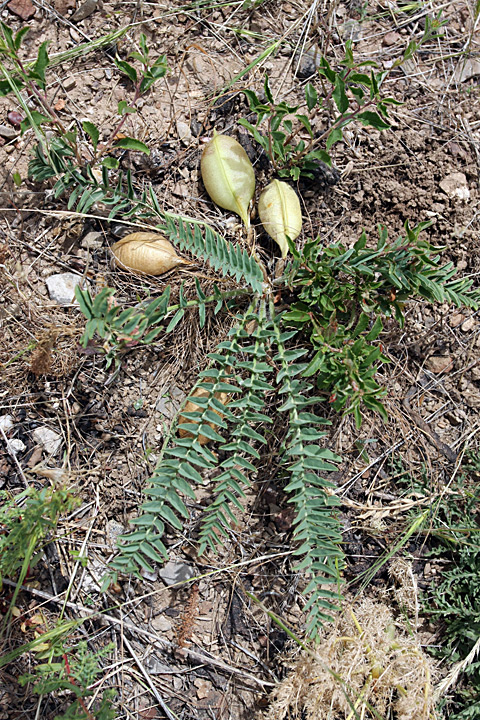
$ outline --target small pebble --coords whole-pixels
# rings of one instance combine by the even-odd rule
[[[472,316],[462,323],[461,328],[462,332],[468,332],[474,328],[475,324],[475,320]]]
[[[396,32],[392,31],[392,32],[387,33],[384,37],[382,42],[384,46],[389,47],[394,45],[401,40],[401,36]]]
[[[13,429],[14,424],[13,423],[13,419],[11,415],[2,415],[4,416],[0,416],[0,428],[6,433],[12,429]]]
[[[24,118],[22,114],[16,111],[12,111],[8,113],[7,118],[8,122],[15,128],[19,131],[21,123],[24,119]]]
[[[68,76],[63,82],[63,86],[66,91],[69,91],[73,89],[76,85],[76,81],[74,77],[72,76]]]
[[[1,124],[0,127],[0,136],[6,139],[11,139],[16,138],[18,135],[17,129],[16,131],[15,128],[5,125]]]
[[[25,444],[19,439],[12,439],[7,442],[7,448],[9,452],[13,455],[23,452],[26,448]]]

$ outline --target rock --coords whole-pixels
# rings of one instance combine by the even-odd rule
[[[153,655],[148,655],[145,661],[145,666],[149,673],[153,675],[165,674],[172,675],[172,668],[164,663],[163,663]]]
[[[53,4],[55,9],[58,13],[62,15],[66,15],[70,13],[70,11],[75,10],[75,0],[54,0]]]
[[[313,47],[304,52],[300,57],[295,56],[294,61],[295,75],[300,79],[306,79],[315,74],[320,64],[321,56],[321,52],[318,46],[313,46]]]
[[[169,632],[172,628],[172,622],[164,614],[160,614],[151,620],[151,624],[153,628],[157,631],[162,632]]]
[[[63,80],[63,86],[65,90],[67,92],[73,89],[76,85],[76,79],[72,76],[70,76]]]
[[[400,34],[394,31],[390,31],[392,32],[389,32],[383,37],[382,44],[387,47],[390,47],[394,45],[401,40],[401,38]]]
[[[76,11],[72,16],[71,19],[74,23],[82,21],[94,13],[97,8],[97,0],[86,0]]]
[[[467,201],[470,197],[470,192],[468,188],[466,176],[461,172],[456,172],[448,175],[441,180],[439,184],[440,188],[451,198]]]
[[[154,571],[155,572],[151,572],[145,568],[142,568],[140,572],[141,576],[148,581],[152,582],[156,582],[158,578],[158,573]]]
[[[13,127],[1,124],[0,125],[0,136],[6,139],[12,139],[17,137],[18,135],[18,131]]]
[[[193,138],[190,127],[187,123],[180,121],[176,121],[176,127],[178,136],[183,145],[187,146],[192,142]]]
[[[432,356],[428,358],[425,364],[426,369],[433,373],[438,374],[451,371],[453,367],[453,359],[448,356]]]
[[[464,320],[465,318],[463,314],[457,312],[450,316],[449,323],[452,328],[458,327]]]
[[[171,190],[171,192],[175,195],[179,197],[184,198],[188,197],[189,193],[189,189],[185,182],[180,181],[176,183],[175,184]]]
[[[20,130],[21,124],[24,119],[24,116],[20,113],[16,111],[10,111],[7,116],[8,121],[16,130]]]
[[[108,520],[106,527],[107,542],[113,550],[117,549],[117,541],[120,535],[124,534],[126,530],[123,524],[115,520]]]
[[[45,451],[50,455],[56,455],[60,449],[63,441],[62,436],[45,426],[41,426],[32,431],[32,436],[35,443],[43,447]]]
[[[81,241],[81,247],[88,249],[100,249],[103,245],[103,237],[101,233],[96,231],[92,231],[86,234]]]
[[[25,444],[19,439],[12,439],[7,441],[7,450],[13,455],[23,452],[26,448]]]
[[[197,678],[194,680],[194,684],[197,689],[196,692],[198,698],[203,699],[207,697],[212,687],[211,683],[201,678]]]
[[[23,20],[27,21],[34,16],[36,12],[36,8],[32,4],[31,0],[10,0],[7,6],[10,11],[11,12],[19,17]]]
[[[14,425],[12,416],[10,415],[2,415],[4,416],[0,416],[0,427],[3,432],[6,433],[12,429]]]
[[[473,409],[477,409],[480,408],[480,393],[471,383],[470,386],[466,391],[465,389],[463,396],[465,401],[467,405]]]
[[[69,305],[75,302],[75,287],[83,282],[82,276],[69,272],[52,275],[48,279],[47,277],[46,283],[50,298],[60,305]]]
[[[454,74],[454,81],[458,83],[464,82],[477,75],[480,75],[480,60],[475,58],[469,58],[465,60],[462,56],[460,58]]]
[[[464,332],[468,332],[474,328],[476,323],[475,324],[475,320],[473,317],[469,317],[462,323],[461,327],[461,331]]]
[[[165,566],[160,569],[159,574],[165,584],[169,586],[174,584],[187,582],[196,575],[196,571],[188,564],[181,562],[177,562],[170,560]]]

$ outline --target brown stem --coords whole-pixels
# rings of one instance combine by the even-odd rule
[[[75,678],[71,674],[70,667],[67,655],[68,654],[64,653],[63,657],[65,664],[65,670],[67,678],[72,685],[79,687],[77,682]],[[79,703],[87,716],[88,720],[96,720],[94,716],[87,707],[83,698],[81,697],[76,697]]]
[[[359,112],[376,103],[373,99],[361,106],[358,105],[357,109],[348,115],[343,115],[330,127],[323,133],[312,141],[308,147],[291,159],[288,165],[291,166],[297,165],[302,158],[307,154],[320,142],[326,137],[335,129],[342,126],[343,124],[347,124],[359,114]]]
[[[28,72],[19,57],[15,55],[15,60],[22,74],[26,81],[28,87],[32,93],[40,103],[42,107],[50,116],[60,132],[65,135],[67,131],[65,127],[46,97],[46,95],[42,94],[35,83],[28,77]],[[81,164],[81,158],[77,143],[69,143],[75,153],[78,164]]]
[[[127,119],[129,113],[124,113],[117,125],[112,132],[107,140],[104,145],[105,153],[109,150],[113,141],[120,131]],[[132,101],[131,106],[135,106],[142,94],[140,89],[143,78],[142,76],[138,82],[135,87],[135,93]]]
[[[269,150],[269,154],[272,164],[274,168],[275,172],[277,172],[277,165],[274,156],[272,143],[271,122],[271,114],[268,119],[268,136]]]

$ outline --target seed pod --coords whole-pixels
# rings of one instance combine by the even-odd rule
[[[133,271],[143,275],[160,275],[182,264],[191,264],[187,260],[177,255],[174,247],[168,240],[158,233],[146,232],[137,232],[128,235],[113,245],[111,249],[115,266],[120,268]]]
[[[264,190],[260,197],[258,205],[258,213],[261,221],[266,231],[279,246],[282,252],[282,258],[286,257],[288,250],[287,235],[293,242],[301,232],[302,224],[302,217],[300,203],[297,195],[291,186],[284,182],[274,179]]]
[[[190,412],[201,411],[204,409],[190,400],[188,400],[182,412]],[[199,387],[193,392],[192,397],[210,397],[210,392],[203,387]],[[218,392],[213,395],[217,399],[224,405],[226,405],[228,398],[228,393]],[[196,437],[193,433],[183,428],[179,428],[178,433],[181,438],[188,437]],[[204,445],[212,441],[202,434],[198,434],[198,440],[201,445]],[[178,418],[180,423],[189,424],[196,424],[192,421],[182,415]],[[212,429],[216,430],[218,426],[212,422],[207,423]],[[215,382],[210,378],[204,378],[204,382]],[[216,410],[212,410],[221,418],[224,416]]]
[[[222,208],[235,212],[241,217],[247,229],[250,221],[248,210],[255,188],[255,176],[253,167],[243,147],[233,138],[229,136],[218,134],[214,131],[213,139],[205,146],[201,161],[201,169],[202,179],[207,192],[213,201]]]

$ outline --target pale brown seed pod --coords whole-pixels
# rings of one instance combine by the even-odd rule
[[[179,256],[170,242],[160,234],[151,232],[136,232],[126,236],[112,246],[111,250],[115,266],[125,270],[130,270],[139,274],[156,276],[167,272],[180,265],[190,264],[189,261]]]

